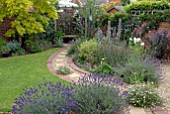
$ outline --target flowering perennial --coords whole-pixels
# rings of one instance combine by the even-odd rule
[[[99,114],[97,113],[108,114],[114,114],[120,111],[125,107],[127,107],[126,100],[126,99],[129,95],[127,91],[121,91],[120,86],[124,83],[121,81],[108,76],[104,77],[99,75],[89,74],[91,75],[86,75],[79,79],[78,83],[71,84],[68,86],[65,85],[60,83],[45,82],[44,84],[39,84],[38,87],[32,88],[31,87],[28,91],[24,89],[24,93],[22,94],[17,98],[16,98],[14,103],[12,107],[12,112],[15,114],[35,114],[39,113],[52,114],[67,114],[72,112],[81,114],[88,113]]]

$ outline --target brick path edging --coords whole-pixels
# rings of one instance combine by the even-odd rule
[[[52,63],[54,59],[58,54],[64,50],[64,48],[58,50],[50,56],[47,61],[47,67],[50,72],[54,75],[60,78],[61,79],[65,80],[66,81],[71,82],[71,80],[65,76],[57,73],[55,69],[54,68]]]
[[[87,71],[80,68],[76,65],[74,63],[72,58],[70,57],[68,57],[67,62],[70,67],[74,70],[80,72],[80,73],[89,75],[91,73]]]
[[[154,114],[167,114],[163,108],[159,106],[158,106],[151,108],[151,109],[153,113]]]

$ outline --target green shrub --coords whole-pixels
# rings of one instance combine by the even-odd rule
[[[1,49],[2,46],[6,44],[5,43],[4,39],[0,37],[0,49]],[[0,51],[0,57],[2,54],[2,52]]]
[[[155,10],[163,10],[170,9],[170,4],[168,2],[162,1],[138,1],[134,2],[128,6],[127,5],[126,10],[127,12],[134,11],[139,11],[146,10],[144,11],[148,10],[146,11]]]
[[[112,25],[118,24],[116,25],[118,25],[120,17],[122,21],[122,23],[124,23],[131,22],[130,17],[130,15],[126,13],[119,12],[115,12],[117,13],[110,15],[109,20],[111,21]]]
[[[57,31],[54,35],[54,37],[52,41],[54,45],[56,45],[58,47],[62,47],[63,45],[63,36],[62,38],[63,34],[61,31]]]
[[[39,40],[37,44],[41,49],[42,50],[46,50],[52,47],[52,43],[51,42],[44,39],[40,39],[42,40]]]
[[[54,45],[57,47],[62,47],[63,45],[63,40],[61,39],[54,39],[54,43],[55,41]]]
[[[1,45],[1,50],[2,54],[9,54],[11,50],[10,48],[5,45],[3,45],[2,47]]]
[[[153,84],[148,83],[146,84],[141,84],[135,85],[131,88],[129,90],[129,94],[131,94],[129,98],[129,103],[135,106],[140,107],[148,107],[157,105],[161,105],[163,102],[162,98],[159,95],[153,85]]]
[[[26,50],[32,53],[41,52],[42,51],[39,45],[35,42],[29,39],[30,40],[26,40],[25,42]]]
[[[6,46],[10,48],[11,52],[14,52],[21,48],[19,43],[17,42],[19,41],[14,40],[9,42],[8,43],[7,41]]]
[[[139,57],[137,58],[130,58],[127,62],[125,66],[120,66],[115,69],[117,70],[115,70],[118,76],[122,77],[125,82],[132,84],[136,83],[153,82],[157,85],[160,77],[158,76],[160,76],[158,72],[159,66],[159,62],[156,60],[154,60],[150,58],[149,57],[143,60],[143,59]]]
[[[105,63],[101,63],[94,71],[94,73],[97,73],[105,75],[109,75],[114,73],[113,68],[114,67],[112,67],[108,64],[104,62]]]
[[[16,56],[25,54],[25,50],[21,48],[20,44],[16,41],[14,40],[9,42],[8,42],[4,45],[1,47],[1,50],[2,54],[7,54],[12,56]]]
[[[37,41],[33,39],[30,39],[25,41],[25,46],[26,50],[32,53],[40,52],[44,50],[46,50],[52,47],[52,43],[51,42],[44,39],[39,39],[41,40]]]
[[[19,49],[11,54],[11,56],[15,56],[24,55],[25,54],[25,50],[22,48]]]
[[[96,55],[97,45],[97,41],[93,40],[88,40],[90,41],[86,41],[80,44],[79,48],[78,46],[79,55],[78,53],[78,58],[79,60],[84,62],[88,62],[92,64],[95,62]]]
[[[68,57],[69,56],[73,54],[77,51],[78,51],[78,48],[82,42],[86,41],[88,39],[82,38],[78,38],[80,39],[76,39],[73,43],[72,41],[72,44],[69,48],[67,52]]]
[[[63,75],[67,75],[72,73],[71,69],[69,67],[65,66],[61,66],[56,70],[57,72],[58,73]]]

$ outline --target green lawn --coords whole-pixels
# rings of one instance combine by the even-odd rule
[[[47,81],[62,81],[62,80],[55,76],[51,74],[48,70],[46,65],[47,61],[47,60],[51,54],[55,52],[55,51],[59,49],[50,49],[52,50],[45,51],[40,53],[23,56],[1,59],[0,60],[0,112],[5,111],[11,111],[11,108],[13,100],[22,92],[22,88],[28,88],[42,82]]]

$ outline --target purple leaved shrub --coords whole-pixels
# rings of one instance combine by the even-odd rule
[[[24,89],[24,92],[17,98],[16,98],[12,107],[12,112],[15,114],[66,114],[74,112],[74,113],[79,114],[112,114],[116,114],[128,106],[126,102],[129,95],[127,91],[123,91],[122,88],[123,82],[112,77],[108,76],[104,77],[99,75],[89,74],[91,75],[84,75],[77,83],[71,84],[69,86],[59,83],[45,82],[44,84],[40,84],[36,87],[35,88],[31,88],[28,90]]]
[[[170,50],[170,36],[168,36],[168,32],[167,31],[164,31],[160,32],[156,32],[152,39],[147,41],[147,42],[150,47],[150,54],[155,57],[161,60],[168,59],[169,54]]]

